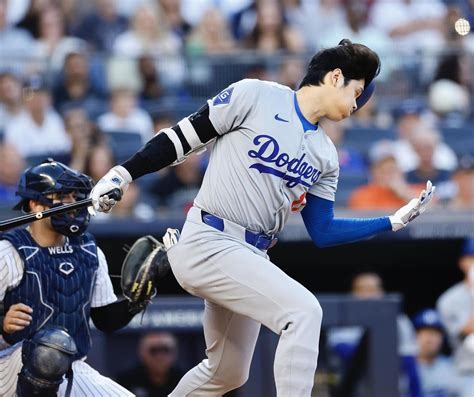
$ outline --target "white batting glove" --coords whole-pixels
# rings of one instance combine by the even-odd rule
[[[106,173],[98,182],[91,191],[90,195],[93,207],[89,207],[89,212],[94,216],[96,211],[108,213],[126,191],[130,183],[132,182],[132,178],[128,171],[123,166],[115,166]],[[120,192],[120,197],[118,198],[109,197],[109,195],[114,189],[118,189]]]
[[[167,250],[173,246],[178,242],[180,235],[180,231],[177,229],[168,228],[164,236],[163,237],[163,243],[165,246]]]
[[[393,231],[398,231],[406,226],[417,217],[425,211],[428,204],[431,200],[434,192],[436,188],[432,185],[431,181],[427,181],[426,189],[422,191],[418,199],[413,199],[406,205],[401,208],[393,215],[389,217],[391,222]]]

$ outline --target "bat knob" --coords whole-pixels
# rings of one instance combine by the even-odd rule
[[[122,197],[122,193],[120,189],[116,188],[107,193],[107,196],[111,199],[113,199],[117,201],[120,201]]]

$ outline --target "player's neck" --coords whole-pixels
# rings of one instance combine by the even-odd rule
[[[58,233],[50,229],[44,225],[37,222],[33,222],[35,223],[30,224],[27,229],[37,244],[42,247],[60,246],[64,245],[65,240],[65,236]]]
[[[300,110],[303,115],[309,122],[313,124],[317,124],[321,118],[325,116],[325,113],[321,104],[324,103],[322,99],[322,94],[321,90],[314,87],[305,86],[301,88],[296,92],[296,96]]]

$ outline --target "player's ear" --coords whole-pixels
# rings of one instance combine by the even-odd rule
[[[341,69],[339,68],[337,68],[330,72],[331,80],[333,87],[338,88],[342,87],[344,84],[344,77]]]

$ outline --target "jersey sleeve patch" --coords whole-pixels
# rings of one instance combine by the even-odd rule
[[[226,89],[220,93],[214,98],[213,102],[213,106],[215,106],[229,104],[230,102],[234,87],[232,87]]]

